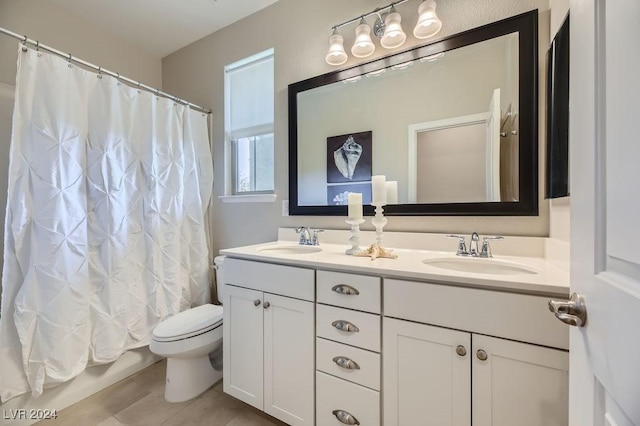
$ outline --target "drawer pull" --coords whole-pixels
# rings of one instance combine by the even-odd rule
[[[349,332],[350,333],[355,332],[359,332],[359,328],[353,324],[347,321],[343,320],[337,320],[333,322],[332,321],[332,326],[341,331]]]
[[[359,295],[359,291],[355,288],[351,286],[344,284],[340,284],[333,287],[332,286],[332,291],[333,291],[340,294],[347,295]]]
[[[356,362],[349,358],[342,356],[337,356],[333,358],[333,362],[337,364],[340,367],[344,369],[351,370],[360,370],[360,367]]]
[[[347,412],[343,410],[335,410],[331,413],[342,423],[348,425],[360,425],[360,423],[354,416]]]

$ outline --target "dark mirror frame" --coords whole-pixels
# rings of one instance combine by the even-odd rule
[[[467,216],[471,215],[494,216],[538,216],[538,18],[538,11],[534,10],[529,12],[450,36],[418,47],[346,69],[321,75],[288,85],[289,118],[289,215],[347,216],[347,206],[298,206],[298,179],[297,94],[301,92],[398,64],[473,44],[516,32],[519,36],[519,201],[512,202],[408,204],[387,205],[384,209],[385,215],[414,215]],[[373,206],[364,206],[365,215],[373,215]]]

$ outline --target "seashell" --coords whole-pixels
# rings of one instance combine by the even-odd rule
[[[365,257],[371,257],[371,260],[375,260],[377,258],[385,258],[396,259],[398,256],[392,253],[394,251],[391,249],[386,249],[376,243],[371,245],[370,247],[363,251],[354,254],[354,256]]]
[[[350,180],[352,179],[358,162],[362,154],[362,146],[355,141],[352,135],[350,135],[341,147],[334,151],[334,161],[337,168],[344,177]]]

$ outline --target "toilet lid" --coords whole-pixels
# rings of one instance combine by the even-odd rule
[[[192,335],[200,331],[205,332],[213,326],[222,321],[223,313],[223,308],[220,306],[209,304],[204,305],[181,312],[161,322],[153,331],[153,336],[160,339],[174,339],[186,335]]]

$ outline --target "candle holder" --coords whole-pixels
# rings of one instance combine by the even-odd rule
[[[364,219],[347,219],[346,221],[351,227],[351,236],[349,239],[349,243],[351,244],[351,248],[347,249],[344,253],[348,255],[352,255],[356,253],[361,252],[360,243],[360,238],[359,234],[360,230],[360,224],[364,223]]]
[[[376,244],[382,248],[383,231],[383,227],[387,224],[388,219],[384,217],[383,212],[383,207],[386,203],[372,203],[375,207],[375,215],[372,219],[372,224],[376,229]]]

